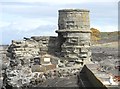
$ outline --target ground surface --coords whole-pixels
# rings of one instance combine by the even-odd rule
[[[63,78],[59,78],[59,77],[54,79],[50,79],[48,80],[44,83],[42,83],[44,84],[39,86],[42,87],[79,87],[77,83],[77,76],[71,76],[73,77]]]

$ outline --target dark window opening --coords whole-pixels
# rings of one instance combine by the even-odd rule
[[[91,45],[89,42],[89,47]]]
[[[34,58],[34,65],[40,65],[40,58]]]
[[[67,21],[67,23],[71,23],[74,24],[74,21]]]

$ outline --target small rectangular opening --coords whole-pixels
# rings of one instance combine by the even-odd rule
[[[36,57],[38,58],[34,58],[34,65],[40,65],[40,58]]]

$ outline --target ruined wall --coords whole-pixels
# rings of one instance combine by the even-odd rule
[[[91,56],[91,52],[89,48],[90,48],[91,43],[90,42],[90,36],[91,34],[90,29],[89,12],[88,10],[74,9],[66,9],[62,10],[59,10],[58,29],[59,28],[56,32],[58,33],[58,40],[59,38],[58,46],[59,51],[62,51],[61,56],[71,61],[75,60],[78,61],[85,63],[89,63],[90,61]]]
[[[36,71],[39,75],[40,74],[49,70],[52,70],[56,68],[59,59],[56,57],[55,56],[56,42],[56,37],[48,36],[39,36],[35,37],[36,36],[29,38],[24,38],[24,39],[19,41],[15,41],[13,40],[11,45],[9,46],[7,52],[8,50],[7,56],[11,57],[10,58],[10,62],[6,70],[5,69],[5,74],[3,88],[4,86],[7,87],[9,86],[14,87],[18,87],[29,86],[32,81],[37,81],[38,77],[36,79]],[[44,74],[40,76],[39,77],[39,82],[37,83],[43,82],[43,81],[45,78]],[[44,58],[49,58],[50,60],[45,61]],[[7,89],[9,89],[8,87]]]
[[[11,58],[20,58],[18,59],[22,58],[20,59],[27,58],[32,58],[37,56],[41,56],[45,54],[49,53],[54,55],[56,46],[55,42],[56,44],[56,37],[54,37],[50,36],[52,37],[47,36],[49,37],[45,36],[37,36],[35,37],[36,36],[29,38],[24,38],[24,40],[19,41],[15,41],[13,40],[11,45],[10,45],[8,49],[9,55]]]
[[[49,68],[52,69],[54,67],[55,69],[58,63],[58,59],[59,58],[55,57],[56,41],[56,37],[48,36],[38,36],[34,37],[36,36],[29,38],[24,38],[23,40],[19,41],[15,41],[13,40],[11,45],[8,47],[8,51],[7,56],[9,56],[11,60],[10,61],[10,65],[11,67],[20,65],[22,66],[26,66],[33,69],[31,70],[34,72],[40,71],[40,70],[42,68],[44,69],[42,70],[41,71],[45,71],[49,69],[47,68],[46,64],[49,64]],[[47,62],[45,62],[45,58],[49,58],[47,60]]]
[[[11,45],[8,47],[8,51],[7,56],[11,57],[10,58],[10,62],[5,72],[6,77],[5,80],[4,87],[7,84],[14,87],[21,87],[25,85],[26,86],[33,85],[37,83],[39,84],[42,81],[46,80],[48,76],[53,77],[54,75],[53,71],[59,70],[54,74],[57,76],[61,77],[65,76],[67,77],[68,76],[75,75],[73,74],[77,72],[75,70],[79,71],[80,70],[76,68],[79,68],[80,63],[83,64],[90,63],[91,54],[90,47],[91,43],[90,42],[90,37],[91,33],[90,30],[89,15],[89,11],[87,10],[73,9],[67,9],[63,10],[59,10],[58,28],[59,28],[56,32],[58,33],[58,37],[50,36],[36,36],[29,38],[23,38],[25,39],[19,41],[15,41],[13,40]],[[48,75],[50,74],[48,73],[46,77],[44,74],[44,73],[49,71],[50,70],[51,70],[53,74]],[[66,70],[65,75],[60,68],[63,68],[63,70],[67,69],[68,66],[69,68],[70,69]],[[43,73],[42,75],[38,76],[38,74],[40,74]],[[30,83],[33,81],[33,82],[31,85]],[[57,73],[59,73],[60,74],[56,74]],[[76,69],[71,69],[74,68]],[[37,75],[36,73],[37,71]]]

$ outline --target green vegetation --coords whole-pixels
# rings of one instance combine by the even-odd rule
[[[114,32],[101,32],[100,35],[101,41],[100,39],[99,43],[104,43],[113,42],[117,42],[119,40],[120,36],[120,32],[116,31]]]
[[[92,33],[91,36],[92,45],[93,44],[99,44],[100,42],[100,44],[114,42],[118,42],[118,41],[120,37],[120,31],[108,32],[101,32],[97,29],[93,28],[90,29]]]
[[[99,43],[98,42],[100,39],[100,31],[97,29],[93,28],[89,29],[91,30],[91,40],[93,44]]]

